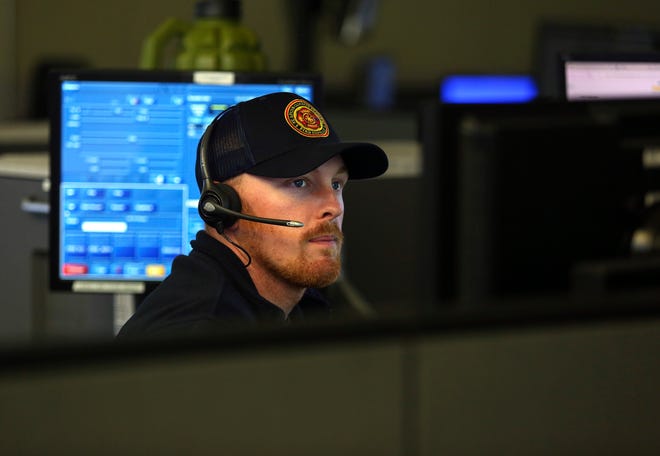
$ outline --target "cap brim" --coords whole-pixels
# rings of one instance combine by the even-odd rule
[[[278,156],[262,162],[247,170],[247,173],[265,177],[278,177],[283,178],[301,176],[313,170],[337,155],[341,155],[347,168],[350,179],[364,179],[376,177],[381,175],[388,169],[388,159],[386,154],[379,146],[370,143],[354,142],[324,144],[313,147],[306,147],[290,150]]]

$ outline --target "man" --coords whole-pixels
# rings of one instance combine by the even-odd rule
[[[330,307],[318,289],[330,285],[338,278],[341,269],[342,225],[344,213],[343,188],[348,180],[376,177],[386,171],[388,164],[387,156],[378,146],[367,143],[343,143],[319,111],[308,101],[292,93],[273,93],[232,106],[216,117],[200,140],[197,154],[196,175],[201,194],[198,210],[206,226],[191,243],[193,251],[174,260],[171,273],[141,304],[119,333],[119,337],[176,333],[194,333],[249,324],[297,321],[306,315],[329,312]]]

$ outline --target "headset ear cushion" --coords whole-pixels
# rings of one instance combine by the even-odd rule
[[[203,189],[199,202],[198,208],[200,216],[207,224],[215,227],[220,231],[231,226],[236,222],[237,218],[230,214],[217,211],[213,213],[209,213],[203,210],[203,207],[206,202],[210,202],[219,207],[235,212],[241,212],[242,207],[239,195],[234,188],[226,184],[220,183],[213,183]]]

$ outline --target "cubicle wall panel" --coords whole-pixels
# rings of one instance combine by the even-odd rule
[[[659,454],[660,436],[657,431],[660,420],[660,367],[660,324],[657,320],[631,322],[626,320],[615,323],[570,324],[544,328],[533,327],[516,330],[482,332],[455,338],[438,336],[426,339],[421,345],[419,357],[420,455],[455,454],[523,454],[546,455],[569,454],[591,455],[614,454]]]
[[[257,454],[318,455],[358,454],[363,455],[400,455],[402,442],[401,429],[401,350],[396,344],[360,345],[339,342],[333,345],[217,351],[213,354],[189,353],[184,356],[163,356],[119,362],[85,363],[55,369],[0,375],[0,454],[173,454],[212,454],[253,455]]]

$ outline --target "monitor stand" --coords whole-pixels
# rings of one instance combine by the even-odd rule
[[[117,335],[119,331],[126,322],[133,314],[135,311],[135,305],[136,299],[134,294],[121,293],[113,294],[113,327],[114,335]]]

